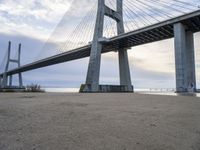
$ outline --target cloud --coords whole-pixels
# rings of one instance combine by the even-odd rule
[[[17,18],[15,19],[23,20],[24,18],[28,18],[31,17],[36,19],[37,20],[44,20],[50,22],[55,22],[59,21],[59,18],[62,17],[63,13],[67,11],[70,6],[71,0],[66,1],[64,0],[45,0],[41,1],[33,0],[26,1],[18,0],[12,1],[14,0],[7,0],[2,2],[1,3],[0,8],[1,12],[5,12],[8,16],[12,17],[12,16]]]
[[[46,39],[56,25],[70,6],[71,0],[66,1],[62,0],[42,0],[44,1],[30,0],[26,1],[22,0],[4,0],[0,2],[0,23],[1,27],[0,31],[4,33],[15,34],[27,35],[43,39]]]

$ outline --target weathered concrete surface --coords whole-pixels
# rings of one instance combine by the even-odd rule
[[[194,41],[194,36],[192,32],[187,31],[187,26],[181,23],[176,23],[178,24],[174,24],[174,32],[175,56],[176,76],[176,91],[179,92],[189,92],[191,87],[192,89],[193,87],[193,91],[196,91],[196,83],[195,64],[195,60]]]
[[[152,95],[141,95],[129,93],[125,94],[53,94],[46,93],[44,94],[4,94],[0,93],[0,150],[29,150],[33,149],[40,150],[123,150],[200,150],[200,99],[192,97],[154,96]]]

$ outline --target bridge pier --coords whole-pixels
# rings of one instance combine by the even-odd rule
[[[2,88],[6,88],[7,86],[8,81],[8,77],[6,73],[4,73],[2,81]]]
[[[128,57],[127,50],[119,50],[118,54],[119,60],[119,64],[120,80],[120,85],[124,86],[126,87],[126,91],[129,92],[133,92],[133,87],[131,81],[130,70],[129,66]]]
[[[89,92],[98,92],[99,90],[99,83],[100,69],[101,59],[102,43],[99,42],[99,38],[102,38],[103,34],[103,30],[104,18],[105,8],[104,6],[105,0],[98,0],[98,10],[97,14],[96,23],[93,40],[91,50],[89,63],[87,75],[86,80],[86,85],[85,90]]]
[[[195,67],[195,63],[194,44],[194,37],[192,32],[191,31],[187,31],[187,27],[184,24],[180,23],[178,23],[174,24],[175,51],[175,55],[176,75],[176,92],[195,92],[196,90],[196,82]]]
[[[105,0],[98,0],[98,10],[97,14],[96,23],[93,40],[91,50],[89,63],[86,81],[86,84],[81,85],[80,92],[133,92],[133,87],[131,84],[131,80],[129,67],[127,51],[126,49],[118,49],[119,53],[118,52],[119,58],[119,67],[120,81],[120,85],[99,85],[100,68],[101,60],[101,56],[102,46],[103,42],[99,39],[102,39],[103,34],[104,16],[108,16],[109,17],[117,22],[117,28],[118,34],[120,34],[124,33],[123,16],[123,8],[122,3],[123,5],[123,0],[117,0],[117,11],[113,10],[107,6],[105,4]]]
[[[11,74],[9,77],[9,87],[12,87],[12,79],[13,79]]]
[[[127,88],[126,91],[131,92],[133,92],[133,87],[131,82],[131,78],[129,64],[128,58],[127,49],[120,49],[118,50],[119,64],[119,71],[120,83],[121,87],[122,85],[126,87]],[[117,22],[117,29],[118,35],[121,34],[125,33],[123,17],[123,0],[117,0],[117,13],[118,13],[120,18]]]
[[[0,75],[0,88],[2,88],[2,79],[3,79]]]
[[[20,73],[18,73],[19,77],[19,86],[15,87],[17,86],[14,87],[12,83],[13,81],[13,75],[9,75],[7,74],[9,67],[10,63],[15,63],[19,66],[17,67],[20,67],[21,51],[21,44],[19,44],[18,51],[18,57],[15,61],[15,59],[11,59],[11,43],[9,40],[8,48],[8,52],[7,61],[4,74],[3,73],[3,77],[0,77],[0,87],[4,89],[6,88],[10,89],[15,88],[25,88],[23,87],[22,78],[22,74]]]

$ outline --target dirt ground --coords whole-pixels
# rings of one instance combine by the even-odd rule
[[[22,93],[8,94],[0,93],[0,150],[200,150],[200,98],[185,96],[166,96],[146,95],[134,94],[130,93],[124,94],[90,94],[68,93],[67,94],[49,93],[34,94]]]

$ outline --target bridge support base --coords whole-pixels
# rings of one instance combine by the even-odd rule
[[[118,93],[122,92],[127,93],[125,92],[130,93],[134,92],[133,91],[133,86],[131,86],[131,90],[129,86],[123,85],[99,85],[98,90],[99,91],[93,91],[91,87],[91,85],[83,84],[82,86],[81,84],[80,91],[78,92],[83,93]]]
[[[193,33],[190,31],[186,31],[187,27],[185,26],[181,23],[178,23],[174,25],[175,49],[175,54],[176,74],[176,92],[180,93],[185,92],[196,92],[196,84],[195,65],[194,44],[194,40]]]
[[[0,88],[0,92],[24,92],[26,88],[24,87],[12,86],[8,86],[6,87]]]

